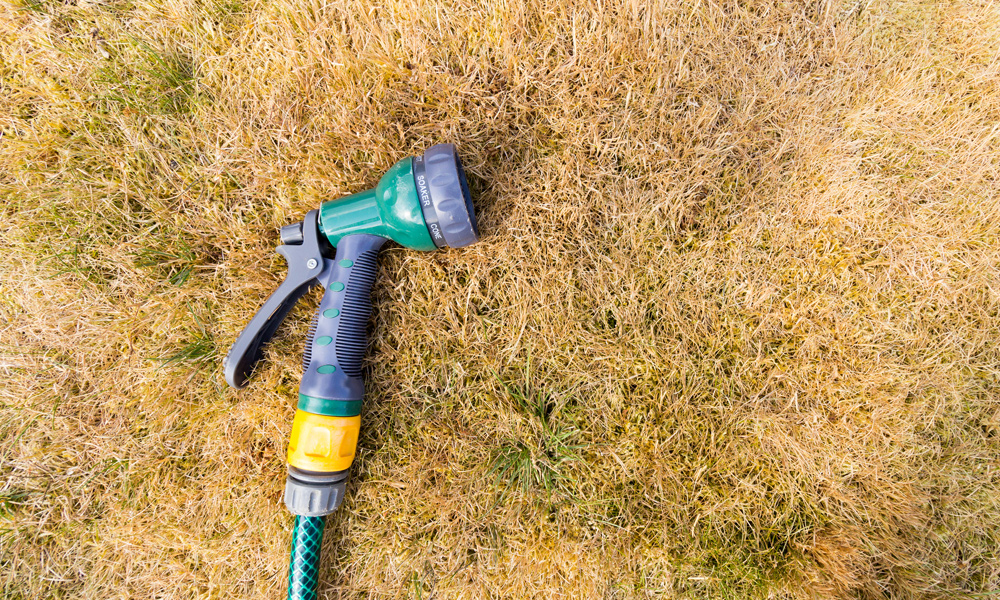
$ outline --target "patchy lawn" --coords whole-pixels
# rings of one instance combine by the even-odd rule
[[[276,231],[322,201],[371,187],[390,164],[440,141],[456,142],[470,175],[484,240],[474,247],[431,254],[388,248],[377,278],[362,439],[346,503],[328,522],[321,598],[974,598],[1000,594],[1000,7],[987,1],[631,2],[333,2],[210,0],[17,0],[0,6],[0,404],[0,587],[3,598],[282,598],[292,518],[283,507],[284,454],[314,294],[292,313],[247,390],[227,388],[219,366],[228,346],[283,275]]]

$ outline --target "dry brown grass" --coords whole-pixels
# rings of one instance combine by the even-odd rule
[[[327,527],[322,598],[972,598],[1000,593],[1000,196],[1000,13],[993,3],[888,1],[611,3],[331,2],[212,0],[21,0],[0,7],[0,165],[2,293],[0,335],[0,583],[5,598],[279,598],[283,592],[291,518],[282,506],[283,458],[305,331],[316,297],[293,313],[249,389],[236,393],[223,384],[219,358],[283,273],[275,231],[322,201],[371,186],[390,163],[440,141],[456,142],[471,173],[485,240],[472,248],[431,255],[391,248],[384,255],[376,290],[365,428],[349,499]]]

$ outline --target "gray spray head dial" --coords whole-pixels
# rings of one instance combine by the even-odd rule
[[[419,200],[428,229],[437,248],[448,247],[456,248],[473,244],[479,240],[478,228],[467,181],[454,144],[439,144],[430,148],[421,156],[413,157],[413,170]]]

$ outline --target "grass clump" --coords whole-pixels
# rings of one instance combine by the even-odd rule
[[[568,464],[580,459],[578,453],[581,447],[571,444],[578,432],[556,422],[558,411],[555,402],[548,393],[504,384],[505,391],[523,417],[527,419],[530,432],[528,440],[507,440],[496,452],[492,461],[491,472],[504,490],[518,489],[526,493],[539,489],[549,493],[567,477],[564,471]]]
[[[279,597],[284,591],[290,518],[281,503],[285,448],[314,295],[293,311],[246,391],[228,390],[218,360],[282,276],[276,231],[322,201],[371,187],[387,167],[435,142],[456,142],[468,169],[484,240],[469,248],[431,255],[390,247],[380,257],[360,448],[345,506],[329,522],[320,595],[329,598],[978,598],[1000,592],[998,317],[1000,16],[995,3],[871,1],[474,4],[148,1],[78,1],[0,5],[0,374],[0,588],[4,597]]]
[[[193,59],[181,50],[160,50],[141,40],[125,38],[116,51],[117,55],[136,60],[131,64],[118,61],[109,56],[109,64],[97,72],[95,82],[104,88],[103,101],[124,110],[175,115],[187,112],[191,109],[190,103],[196,91],[196,83]],[[106,42],[99,47],[107,47]]]

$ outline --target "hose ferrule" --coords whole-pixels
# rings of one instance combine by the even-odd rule
[[[331,473],[315,473],[289,466],[284,499],[286,505],[290,512],[299,516],[319,517],[335,512],[343,501],[347,481],[348,471],[343,471]]]

